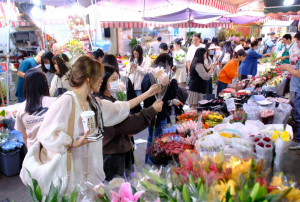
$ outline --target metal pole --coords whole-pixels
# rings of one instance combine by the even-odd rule
[[[189,8],[189,40],[190,38],[190,33],[191,35],[190,30],[190,20],[191,14],[191,10]]]
[[[95,30],[95,31],[94,36],[95,34],[94,39],[94,46],[96,46],[97,36],[98,32],[97,25],[97,0],[95,0],[95,6],[94,4],[95,10],[95,18],[94,16],[95,20],[95,24],[94,22]]]
[[[10,63],[10,18],[11,12],[12,14],[10,7],[11,9],[11,4],[10,0],[7,0],[7,10],[9,11],[7,17],[6,15],[7,19],[7,50],[6,59],[7,59],[6,63],[7,69],[7,79],[6,83],[7,97],[7,105],[9,105],[10,99],[9,93],[10,79],[10,71],[9,67]],[[4,107],[4,102],[3,105]],[[1,82],[0,84],[1,86]]]
[[[43,6],[41,3],[40,7],[42,14],[42,23],[43,35],[44,41],[45,49],[48,50],[47,40],[45,28],[44,14],[43,10]]]
[[[143,46],[144,32],[144,28],[145,28],[144,24],[144,20],[145,6],[145,0],[144,0],[143,11],[143,26],[142,33],[141,46]]]

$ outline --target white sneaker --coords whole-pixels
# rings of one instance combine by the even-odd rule
[[[293,141],[289,148],[291,150],[295,150],[300,149],[300,142],[297,142]]]

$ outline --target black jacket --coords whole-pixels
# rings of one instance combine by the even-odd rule
[[[130,79],[128,79],[127,92],[127,99],[128,101],[137,97],[137,96],[134,90],[134,87]],[[141,107],[139,103],[136,107],[131,110],[131,114],[139,113],[140,112],[142,108]]]
[[[158,121],[164,120],[165,119],[169,116],[168,105],[168,101],[176,98],[176,94],[178,87],[177,80],[173,79],[168,87],[164,97],[163,100],[164,104],[161,112],[157,114],[157,117]],[[143,93],[147,91],[151,86],[150,78],[149,74],[146,74],[141,84],[141,89]],[[156,100],[155,96],[151,96],[153,97],[148,98],[145,100],[144,101],[144,108],[147,108],[153,105],[153,104]]]

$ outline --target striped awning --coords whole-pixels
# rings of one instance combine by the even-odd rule
[[[289,18],[280,18],[282,19],[273,18],[269,16],[268,16],[264,18],[253,22],[254,23],[267,23],[269,21],[289,21]]]
[[[219,0],[191,0],[194,2],[202,5],[211,7],[216,8],[220,10],[232,13],[236,13],[238,8],[239,7],[232,4],[222,0],[223,1]]]
[[[101,27],[106,28],[142,28],[143,26],[143,22],[101,22]],[[189,28],[189,24],[188,22],[182,23],[178,23],[172,24],[164,23],[144,22],[144,26],[150,28],[159,28],[170,27],[168,26],[175,28]],[[193,28],[220,28],[218,27],[225,28],[232,28],[232,23],[222,22],[215,22],[207,24],[199,24],[192,22],[190,22],[190,27]]]
[[[287,18],[291,17],[291,20],[300,20],[300,15],[290,15],[292,16],[288,16],[284,17]]]
[[[20,27],[29,26],[29,22],[27,21],[12,21],[11,23],[10,21],[10,26],[14,28],[16,27]],[[0,21],[0,28],[6,27],[7,23],[4,21]]]

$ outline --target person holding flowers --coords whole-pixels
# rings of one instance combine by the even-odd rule
[[[167,119],[169,115],[169,111],[168,106],[170,101],[176,98],[176,94],[178,87],[177,80],[173,78],[169,84],[169,78],[167,72],[170,68],[169,64],[169,60],[165,56],[165,54],[160,54],[153,63],[162,67],[153,68],[151,73],[146,74],[142,82],[141,89],[142,87],[142,92],[146,92],[151,87],[152,77],[154,77],[158,83],[161,83],[166,89],[159,89],[159,95],[157,99],[161,99],[163,102],[163,107],[161,112],[157,114],[157,118],[153,119],[151,124],[148,128],[149,133],[148,137],[147,148],[152,145],[153,137],[156,138],[162,133],[162,129],[167,125]],[[146,108],[151,106],[156,100],[155,96],[152,96],[144,101],[144,107]],[[149,157],[146,153],[145,160],[145,164],[150,164]],[[164,96],[161,95],[163,90],[165,92]],[[170,55],[166,54],[168,57]],[[160,87],[160,84],[157,86]]]
[[[106,177],[106,181],[111,181],[114,177],[119,176],[124,177],[124,172],[128,179],[133,171],[134,154],[133,156],[133,144],[131,143],[129,135],[132,134],[136,134],[143,130],[150,125],[151,121],[160,110],[161,112],[163,103],[162,101],[156,101],[153,105],[147,108],[142,109],[140,112],[127,117],[124,121],[114,126],[110,127],[104,127],[103,152],[103,156],[104,170]],[[102,85],[100,89],[99,93],[94,93],[94,95],[102,100],[107,100],[114,103],[118,100],[111,95],[118,92],[120,84],[118,80],[119,78],[119,70],[118,68],[108,64],[104,64],[105,72]],[[125,91],[126,86],[121,90]]]
[[[204,48],[198,48],[196,52],[193,60],[191,64],[190,75],[190,79],[188,98],[186,102],[192,106],[192,109],[196,109],[194,108],[197,107],[199,101],[203,99],[203,95],[206,94],[207,88],[206,81],[210,79],[212,75],[213,71],[212,71],[214,66],[213,64],[208,67],[204,64],[205,60],[208,56],[208,51]]]
[[[132,54],[128,63],[126,67],[126,72],[130,73],[129,77],[133,83],[136,94],[138,96],[142,94],[141,87],[141,83],[148,70],[149,66],[147,61],[145,57],[143,55],[143,50],[141,46],[139,45],[135,45],[132,51]]]
[[[178,38],[174,40],[174,45],[175,49],[173,57],[173,71],[175,71],[175,73],[173,76],[173,78],[177,80],[179,86],[184,86],[185,83],[187,79],[186,66],[186,55],[185,51],[181,49],[182,44],[181,39]]]

